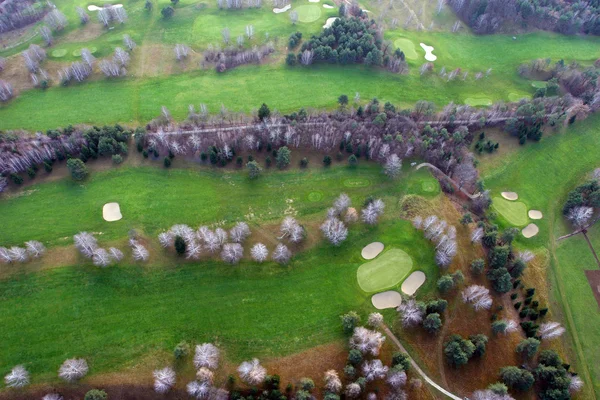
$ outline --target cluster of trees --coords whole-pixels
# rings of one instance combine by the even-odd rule
[[[536,1],[510,0],[501,3],[487,0],[450,0],[448,3],[458,16],[477,33],[488,33],[523,28],[548,30],[568,34],[584,33],[594,35],[600,35],[600,4],[594,1],[585,3],[570,1],[551,0],[547,1]]]
[[[104,27],[108,28],[112,22],[116,23],[123,24],[127,22],[128,17],[127,13],[125,9],[122,5],[116,6],[107,5],[109,6],[102,7],[98,12],[97,16],[99,21]]]
[[[75,246],[84,257],[91,259],[94,264],[99,267],[106,267],[114,263],[116,263],[122,260],[124,256],[121,250],[114,247],[111,247],[107,250],[98,246],[97,240],[91,233],[85,232],[81,232],[73,236]]]
[[[217,5],[219,9],[241,9],[245,7],[248,8],[260,8],[262,5],[262,0],[217,0]]]
[[[89,368],[85,359],[68,359],[59,367],[58,376],[64,381],[72,383],[77,381],[87,375]],[[8,387],[19,388],[29,385],[30,381],[30,374],[23,365],[14,366],[10,373],[5,376],[5,382]]]
[[[29,73],[34,85],[44,88],[48,87],[48,75],[46,71],[41,68],[41,64],[46,60],[47,56],[46,51],[39,46],[34,44],[31,44],[28,49],[21,53],[26,68]]]
[[[572,224],[578,228],[582,228],[587,225],[594,212],[594,209],[600,207],[600,185],[597,179],[593,179],[575,188],[568,194],[567,199],[563,207],[563,213]]]
[[[488,340],[488,336],[482,334],[471,335],[466,339],[457,334],[450,336],[449,340],[444,343],[444,353],[446,360],[451,366],[458,367],[466,364],[473,358],[477,358],[482,357],[485,353]]]
[[[0,5],[0,33],[11,31],[36,22],[42,19],[50,9],[50,4],[43,0],[5,0]]]
[[[33,240],[25,242],[25,247],[13,246],[9,248],[4,247],[0,247],[0,262],[7,263],[16,263],[14,262],[23,263],[28,261],[31,259],[35,259],[39,258],[46,252],[46,248],[42,243],[38,241]]]
[[[423,230],[425,237],[436,245],[436,254],[435,259],[438,266],[442,268],[446,268],[449,267],[457,253],[458,248],[456,241],[456,228],[453,226],[448,224],[445,220],[440,220],[435,214],[424,218],[417,216],[413,219],[413,225],[416,229]]]
[[[266,44],[261,46],[255,46],[251,49],[247,49],[232,47],[228,47],[225,49],[221,49],[217,47],[210,46],[204,53],[204,60],[208,63],[215,64],[215,67],[218,72],[224,72],[241,65],[254,63],[258,64],[261,63],[264,58],[274,52],[274,45],[271,41]],[[253,35],[253,27],[251,30],[247,32],[249,36]]]
[[[352,223],[357,221],[359,217],[357,210],[351,206],[351,200],[347,194],[343,193],[334,201],[333,207],[329,208],[327,212],[327,218],[320,228],[325,238],[334,246],[338,246],[345,241],[348,235],[348,229],[345,223]],[[380,199],[369,198],[366,199],[360,214],[360,218],[365,224],[372,225],[376,224],[383,213],[385,208],[384,202]]]
[[[446,300],[442,299],[435,299],[431,300],[426,303],[412,299],[403,302],[397,309],[399,313],[401,322],[404,327],[409,328],[418,326],[422,326],[428,333],[434,334],[439,332],[443,324],[442,316],[443,316],[448,304]]]

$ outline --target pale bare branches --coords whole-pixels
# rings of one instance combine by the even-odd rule
[[[291,251],[284,244],[280,243],[279,243],[274,251],[272,256],[274,261],[278,262],[278,263],[283,265],[288,263],[292,255]]]
[[[337,218],[333,217],[326,220],[324,224],[321,226],[321,230],[326,238],[335,246],[339,246],[342,242],[346,240],[348,234],[348,230],[342,221]]]
[[[176,379],[176,374],[174,370],[170,367],[165,367],[165,368],[153,371],[154,381],[154,388],[156,392],[162,394],[166,393],[175,385]]]
[[[261,263],[265,261],[268,257],[269,252],[267,248],[264,244],[260,243],[256,243],[251,249],[251,255],[254,261]]]
[[[7,387],[20,388],[28,385],[30,381],[29,372],[21,365],[13,367],[10,373],[5,376],[4,379]]]
[[[342,383],[337,372],[334,370],[329,370],[325,372],[324,380],[325,382],[325,389],[329,392],[338,394],[342,388]]]
[[[80,379],[85,376],[88,372],[88,365],[85,359],[67,359],[61,366],[58,373],[59,377],[64,380],[68,382],[74,382]]]
[[[409,300],[401,303],[397,310],[400,314],[400,318],[403,326],[406,327],[413,327],[419,325],[423,320],[425,316],[425,306],[421,303],[413,299],[409,299]]]
[[[477,285],[472,285],[462,290],[462,296],[463,302],[467,303],[472,304],[475,310],[478,311],[484,309],[490,309],[492,305],[492,299],[487,288]]]
[[[251,233],[250,229],[247,223],[243,222],[239,222],[229,231],[229,236],[232,242],[237,243],[243,243]]]
[[[226,262],[230,264],[237,264],[243,256],[243,247],[238,243],[227,243],[223,245],[223,249],[221,253],[221,259]]]
[[[195,350],[194,361],[193,359],[194,365],[197,369],[203,368],[215,369],[218,367],[220,352],[218,348],[214,345],[210,343],[204,343],[204,344],[196,346]]]
[[[351,348],[359,350],[362,354],[376,356],[378,355],[385,338],[380,332],[367,329],[363,327],[355,327],[353,334],[349,340],[349,344]]]
[[[567,330],[559,324],[561,323],[555,322],[548,322],[540,325],[538,332],[538,334],[542,340],[550,340],[562,336]]]
[[[260,363],[258,359],[254,358],[253,360],[243,362],[238,368],[238,372],[241,379],[246,383],[250,385],[257,385],[261,384],[264,380],[266,376],[267,371]]]

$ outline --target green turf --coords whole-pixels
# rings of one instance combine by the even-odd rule
[[[298,19],[300,22],[309,23],[316,21],[321,17],[321,7],[316,5],[309,4],[305,4],[292,9],[298,13]]]
[[[56,49],[51,52],[51,56],[55,58],[58,58],[63,57],[67,54],[67,50],[65,49]]]
[[[438,190],[439,188],[439,184],[437,180],[433,179],[428,179],[430,180],[423,180],[421,184],[422,190],[425,192],[435,192],[437,188]]]
[[[540,88],[545,88],[547,86],[547,82],[545,81],[533,81],[531,84],[531,86],[537,89]]]
[[[402,280],[406,278],[411,271],[413,266],[413,262],[411,258],[405,251],[398,249],[390,249],[376,258],[375,260],[363,264],[358,268],[357,275],[358,284],[363,291],[369,293],[377,292],[397,286]]]
[[[418,58],[418,55],[415,48],[415,44],[409,39],[401,38],[394,40],[394,45],[398,48],[402,50],[404,53],[406,58],[410,60],[414,60]]]
[[[465,104],[472,106],[489,106],[493,104],[492,100],[490,98],[484,97],[469,97],[465,99]]]
[[[522,226],[526,225],[530,221],[527,214],[528,210],[527,207],[524,203],[516,201],[510,201],[500,197],[493,197],[493,208],[499,213],[511,224],[515,226]]]

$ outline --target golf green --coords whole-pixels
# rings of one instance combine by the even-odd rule
[[[513,201],[509,201],[500,197],[493,197],[493,206],[496,211],[500,214],[511,224],[517,226],[523,226],[527,224],[529,220],[527,214],[527,207],[524,203],[520,202]]]
[[[67,50],[65,49],[56,49],[51,52],[51,56],[57,58],[63,57],[67,54]]]
[[[357,277],[359,285],[363,291],[368,293],[382,291],[396,286],[407,277],[411,270],[413,265],[411,257],[405,251],[398,249],[391,249],[378,257],[374,260],[361,265],[357,271]]]
[[[321,7],[314,5],[302,5],[294,9],[298,14],[298,19],[300,22],[309,23],[313,22],[317,20],[321,17]]]
[[[401,38],[394,41],[394,45],[398,48],[404,52],[406,58],[409,59],[413,60],[418,58],[418,55],[415,49],[415,45],[414,44],[411,40],[405,38]]]

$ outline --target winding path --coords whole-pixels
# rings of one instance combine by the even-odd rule
[[[414,360],[407,351],[397,338],[388,327],[387,325],[381,323],[381,328],[385,333],[400,350],[408,355],[411,365],[414,369],[428,384],[441,393],[450,398],[456,400],[466,400],[462,398],[451,393],[442,387],[437,384],[430,378],[425,373]]]

